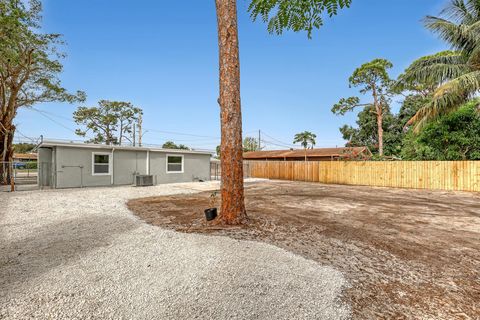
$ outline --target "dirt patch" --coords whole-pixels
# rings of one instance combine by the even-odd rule
[[[330,265],[343,272],[350,282],[345,298],[352,305],[354,319],[382,318],[391,319],[429,318],[438,319],[480,319],[480,281],[480,195],[476,194],[327,185],[308,183],[269,181],[248,185],[246,189],[246,203],[250,221],[249,225],[239,228],[219,228],[204,221],[203,210],[209,206],[209,193],[148,198],[132,200],[127,204],[129,208],[148,223],[184,232],[207,233],[270,243],[325,265]]]

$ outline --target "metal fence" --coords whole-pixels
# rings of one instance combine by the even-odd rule
[[[0,162],[0,185],[2,191],[8,191],[25,190],[34,188],[37,186],[38,168],[31,168],[31,164],[15,162]],[[11,177],[10,182],[8,177]]]
[[[211,161],[210,166],[211,180],[220,180],[221,178],[221,163],[218,161]],[[244,178],[249,178],[250,176],[250,165],[248,162],[244,162],[243,166]]]

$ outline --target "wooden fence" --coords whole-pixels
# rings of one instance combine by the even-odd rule
[[[248,176],[261,178],[315,182],[330,184],[358,185],[403,188],[448,190],[467,191],[480,191],[480,161],[346,161],[310,161],[306,162],[300,161],[246,161],[248,170]]]

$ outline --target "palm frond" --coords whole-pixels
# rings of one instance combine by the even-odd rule
[[[480,90],[480,71],[473,71],[460,76],[442,85],[435,91],[433,96],[434,100],[441,99],[446,99],[446,103],[450,102],[453,103],[462,99],[466,99],[472,96]]]
[[[436,55],[424,57],[414,62],[399,79],[405,83],[421,84],[427,86],[432,84],[436,86],[431,101],[417,112],[407,125],[415,124],[417,130],[433,118],[456,109],[468,100],[477,95],[480,90],[480,0],[450,0],[450,4],[442,11],[440,17],[428,16],[424,19],[425,26],[449,44],[455,50],[440,53]]]
[[[467,10],[471,13],[472,18],[477,21],[480,20],[480,2],[477,0],[466,0],[466,6]]]
[[[454,49],[459,50],[472,50],[478,43],[480,39],[480,35],[476,26],[472,28],[470,25],[464,24],[457,24],[453,22],[439,17],[427,16],[424,20],[425,27],[435,33],[443,40],[450,44]]]
[[[415,130],[417,131],[425,125],[429,121],[443,114],[446,114],[455,110],[470,99],[477,93],[480,91],[480,71],[473,71],[459,77],[440,86],[434,93],[432,101],[420,109],[409,121],[407,125],[415,124]]]
[[[441,15],[447,17],[445,18],[454,21],[458,23],[465,23],[474,22],[476,18],[471,8],[468,3],[463,0],[452,0],[452,2],[445,8],[441,11]]]
[[[459,52],[446,51],[435,55],[423,57],[414,62],[406,69],[405,73],[401,76],[401,80],[407,82],[432,83],[439,85],[447,81],[458,77],[468,72],[472,71],[472,68],[467,64],[468,58]]]

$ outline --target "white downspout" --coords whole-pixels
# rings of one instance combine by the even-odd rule
[[[151,151],[147,150],[146,168],[146,175],[150,175],[150,152]]]
[[[111,168],[112,172],[111,173],[111,185],[114,185],[114,154],[115,148],[112,148],[111,157]]]

